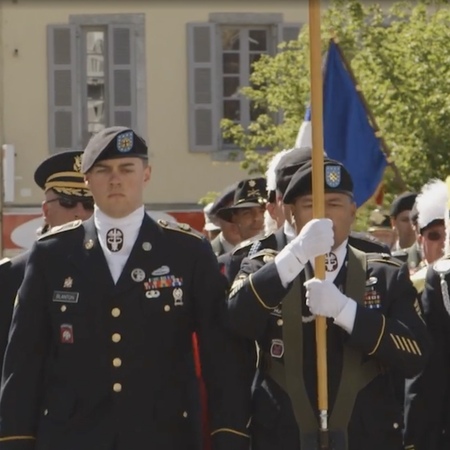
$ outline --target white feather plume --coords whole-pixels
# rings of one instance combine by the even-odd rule
[[[440,219],[445,219],[448,199],[448,193],[446,184],[444,181],[437,179],[433,179],[423,186],[416,200],[416,204],[418,212],[418,224],[420,229],[422,229],[435,220]]]
[[[266,173],[267,189],[268,191],[272,191],[276,190],[276,172],[279,167],[284,166],[288,166],[295,163],[298,157],[297,154],[300,152],[304,152],[306,147],[295,147],[290,149],[280,151],[275,155],[269,163]]]

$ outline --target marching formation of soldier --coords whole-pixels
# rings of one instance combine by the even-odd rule
[[[44,193],[43,212],[45,222],[31,251],[0,264],[2,380],[0,398],[0,450],[117,450],[151,448],[160,450],[241,449],[266,450],[310,450],[318,448],[317,363],[315,340],[316,316],[326,317],[327,381],[329,399],[328,446],[330,450],[412,449],[441,450],[450,446],[450,270],[448,228],[448,187],[445,181],[431,180],[418,194],[406,192],[395,199],[388,214],[375,209],[367,234],[351,231],[356,213],[351,175],[340,162],[324,158],[325,219],[312,218],[312,149],[296,148],[278,153],[269,164],[265,177],[247,178],[224,189],[213,204],[207,206],[204,235],[183,224],[152,220],[145,212],[142,194],[151,177],[146,142],[130,128],[110,127],[93,137],[83,152],[70,151],[51,156],[36,169],[35,180]],[[315,278],[315,258],[325,254],[325,279]]]

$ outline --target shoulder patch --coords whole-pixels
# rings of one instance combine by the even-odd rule
[[[48,231],[42,235],[38,238],[39,241],[52,236],[59,233],[76,229],[77,228],[82,224],[82,220],[75,220],[62,225],[53,227]]]
[[[254,245],[256,242],[261,243],[263,242],[270,237],[275,233],[270,233],[262,237],[260,236],[262,235],[258,235],[252,238],[243,241],[237,245],[236,245],[232,251],[233,256],[235,254],[241,253],[242,249],[250,249],[250,247]]]
[[[275,258],[278,253],[278,251],[268,248],[266,248],[248,257],[251,259],[256,259],[260,258],[261,259],[266,263],[270,262],[271,261]]]
[[[176,231],[193,236],[198,237],[196,238],[202,239],[206,237],[201,233],[191,227],[188,224],[184,223],[169,222],[165,220],[158,220],[158,224],[165,229],[172,231]]]

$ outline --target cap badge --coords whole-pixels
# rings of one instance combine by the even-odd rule
[[[78,155],[74,157],[73,171],[74,170],[76,172],[80,172],[81,170],[81,157],[82,156]]]
[[[326,166],[325,175],[325,181],[328,187],[334,188],[338,187],[341,181],[341,167],[336,165],[329,165],[331,166]]]
[[[117,150],[122,153],[126,153],[131,151],[133,147],[134,141],[133,134],[132,130],[127,132],[121,133],[121,134],[117,136],[116,141]]]
[[[248,184],[249,184],[250,187],[254,187],[256,184],[255,180],[249,180]]]

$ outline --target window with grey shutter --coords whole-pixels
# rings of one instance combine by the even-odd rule
[[[135,26],[131,24],[126,24],[122,25],[110,25],[108,28],[108,58],[109,80],[108,86],[109,122],[109,126],[124,126],[137,129],[136,106],[136,64]]]
[[[193,152],[208,152],[218,150],[220,136],[217,94],[218,79],[217,74],[216,45],[216,26],[212,23],[189,23],[187,27],[188,43],[188,112],[189,134],[189,150]]]
[[[288,42],[293,40],[297,40],[302,26],[304,25],[300,23],[280,23],[278,26],[278,43],[284,42]]]
[[[76,74],[76,30],[74,25],[48,25],[47,30],[48,69],[49,127],[48,137],[50,150],[52,153],[81,147],[78,119],[77,89]]]

